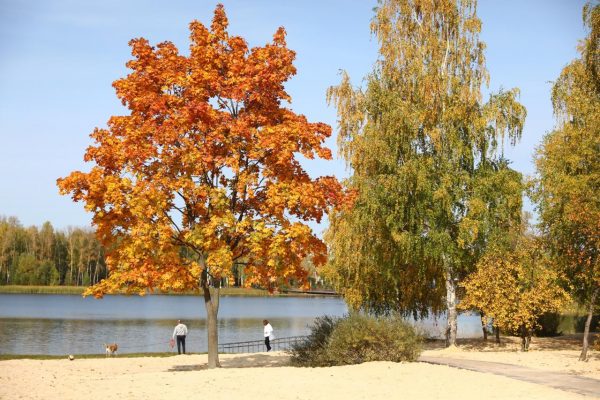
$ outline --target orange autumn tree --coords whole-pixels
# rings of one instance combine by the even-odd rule
[[[95,142],[85,153],[85,161],[95,163],[89,172],[76,171],[58,181],[60,192],[84,203],[86,210],[91,211],[98,236],[108,250],[106,259],[110,277],[85,291],[97,297],[119,290],[143,295],[149,289],[172,291],[199,289],[204,297],[207,314],[209,368],[219,367],[217,327],[220,280],[232,276],[233,266],[244,264],[247,285],[256,284],[270,288],[291,280],[305,282],[306,272],[301,263],[308,255],[316,265],[324,264],[327,248],[303,221],[320,221],[327,210],[341,199],[341,187],[334,177],[311,179],[296,157],[331,159],[331,152],[323,144],[332,131],[325,123],[312,123],[283,106],[292,100],[283,85],[297,71],[293,65],[295,53],[286,47],[285,30],[279,27],[270,44],[250,49],[244,38],[227,34],[228,21],[223,6],[217,5],[210,29],[196,20],[190,24],[190,56],[182,55],[171,41],[153,47],[143,38],[131,40],[133,59],[127,63],[132,73],[112,83],[118,96],[129,111],[128,115],[110,117],[107,129],[95,129],[91,136]]]

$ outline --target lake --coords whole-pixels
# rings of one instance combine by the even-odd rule
[[[104,353],[104,343],[119,343],[119,353],[152,352],[163,352],[172,351],[168,344],[177,319],[181,319],[188,327],[189,332],[186,341],[186,351],[191,352],[206,352],[206,313],[202,296],[107,296],[102,299],[69,295],[0,294],[0,354],[41,354],[52,355]],[[219,343],[258,340],[262,339],[262,319],[269,319],[278,338],[306,335],[315,318],[323,315],[342,316],[348,311],[346,305],[340,297],[248,297],[224,296],[220,298],[219,321]],[[462,314],[459,318],[459,337],[479,337],[481,333],[479,317]],[[421,321],[416,323],[431,336],[442,337],[446,321],[441,318]]]

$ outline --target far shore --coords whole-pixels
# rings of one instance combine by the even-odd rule
[[[337,294],[328,290],[318,290],[304,291],[295,289],[283,290],[278,292],[272,293],[265,289],[234,287],[224,287],[220,289],[220,296],[242,296],[257,297],[280,296],[295,296],[299,297],[312,296],[337,296]],[[82,295],[87,287],[81,286],[56,286],[0,285],[0,294],[50,294],[73,295]],[[200,296],[201,294],[197,291],[186,291],[184,292],[149,292],[148,295],[179,295]]]
[[[252,400],[269,399],[388,400],[396,398],[417,399],[459,399],[463,400],[500,399],[580,400],[593,398],[539,384],[526,382],[502,376],[419,362],[409,363],[373,362],[357,365],[320,368],[290,368],[288,355],[283,352],[241,354],[220,354],[221,368],[208,370],[206,354],[183,355],[164,357],[122,357],[83,359],[76,356],[73,361],[64,358],[51,360],[22,359],[0,361],[0,399],[60,399],[71,400],[84,398],[97,399],[172,399],[205,397],[215,400],[238,398]],[[555,372],[600,380],[600,352],[591,350],[589,362],[577,362],[579,336],[558,338],[534,338],[529,353],[520,352],[517,338],[504,338],[501,345],[479,340],[461,341],[458,348],[444,349],[429,345],[422,356],[458,358],[525,366],[540,372]]]

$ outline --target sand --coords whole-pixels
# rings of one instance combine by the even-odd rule
[[[284,352],[220,355],[222,368],[210,370],[206,369],[207,355],[182,355],[162,358],[154,357],[62,360],[14,360],[0,361],[0,399],[203,399],[246,399],[250,400],[311,399],[346,400],[353,399],[463,399],[540,399],[549,400],[590,399],[584,396],[500,376],[423,363],[372,362],[359,365],[327,368],[295,368],[287,366],[288,358]],[[578,352],[571,350],[543,350],[521,353],[505,347],[489,351],[457,350],[426,350],[423,355],[457,357],[515,363],[545,370],[579,374],[600,379],[600,357],[596,351],[589,363],[574,363]]]
[[[441,348],[441,344],[428,346],[429,348],[424,354],[435,357],[443,357],[496,362],[524,366],[538,370],[564,373],[592,378],[600,380],[600,352],[591,350],[588,353],[588,362],[578,362],[581,350],[581,335],[566,335],[553,338],[533,338],[528,352],[520,352],[520,339],[513,337],[503,337],[499,346],[491,338],[487,343],[480,340],[459,340],[459,347],[449,348]],[[591,337],[592,343],[595,339],[596,334]]]

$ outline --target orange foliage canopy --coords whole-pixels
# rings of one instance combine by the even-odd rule
[[[126,64],[133,72],[113,84],[120,99],[129,110],[129,115],[110,117],[107,129],[95,129],[91,136],[95,142],[85,153],[85,160],[95,164],[90,172],[74,172],[58,181],[60,192],[82,202],[93,217],[99,238],[108,249],[109,278],[87,291],[97,297],[124,287],[129,292],[142,294],[149,288],[177,291],[198,288],[200,272],[206,268],[215,279],[230,276],[235,263],[245,264],[246,284],[260,284],[267,287],[292,279],[302,281],[306,274],[301,265],[302,259],[310,255],[317,266],[325,261],[326,246],[303,221],[320,221],[328,208],[338,205],[344,198],[340,184],[333,176],[311,179],[295,157],[331,159],[331,151],[323,145],[332,128],[323,123],[312,123],[281,105],[292,100],[283,85],[297,71],[293,65],[295,53],[286,47],[285,30],[279,27],[270,44],[250,49],[243,38],[227,34],[228,22],[223,7],[218,5],[210,29],[196,20],[190,24],[190,56],[181,55],[173,43],[163,42],[154,47],[142,38],[130,41],[133,58]]]

